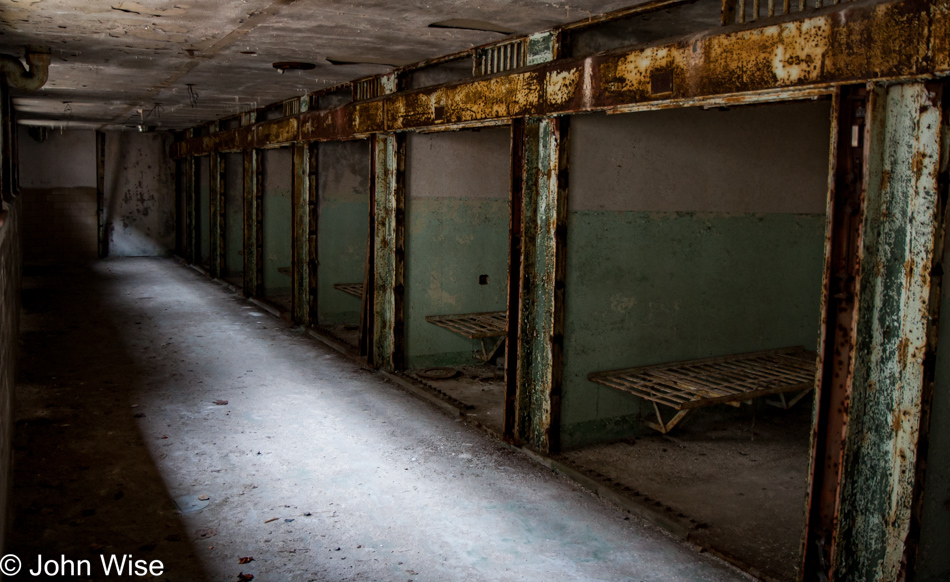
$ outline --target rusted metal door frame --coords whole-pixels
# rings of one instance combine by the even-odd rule
[[[829,190],[827,202],[825,242],[825,262],[822,287],[815,412],[812,433],[812,451],[809,474],[809,488],[802,556],[804,580],[816,579],[817,573],[830,571],[838,500],[843,439],[847,424],[853,371],[857,310],[856,296],[860,287],[860,266],[858,257],[862,244],[865,125],[867,106],[867,89],[862,85],[840,88],[833,97],[829,162]]]
[[[946,195],[935,168],[941,149],[939,131],[947,104],[940,97],[943,85],[912,83],[904,85],[843,87],[835,99],[822,321],[812,459],[800,580],[905,580],[913,578],[917,532],[932,388],[941,277],[939,250],[943,247]]]
[[[929,301],[932,323],[928,340],[928,350],[924,360],[924,376],[926,381],[923,397],[923,408],[920,421],[921,428],[917,454],[918,460],[915,475],[915,485],[909,534],[903,562],[907,569],[905,576],[906,580],[912,581],[918,578],[920,540],[923,517],[926,470],[930,460],[929,456],[932,403],[934,396],[937,360],[937,341],[939,334],[940,315],[945,265],[944,261],[947,238],[947,229],[950,224],[950,133],[950,83],[944,81],[942,85],[942,97],[941,101],[943,128],[942,147],[937,180],[939,202],[941,206],[937,211],[944,217],[934,250],[934,264],[931,274],[931,292]],[[930,519],[941,519],[938,515]]]
[[[223,263],[225,252],[225,242],[224,238],[225,232],[225,162],[222,152],[211,152],[209,163],[209,178],[210,184],[209,209],[210,273],[213,278],[220,278],[224,272]]]
[[[393,344],[392,361],[393,369],[398,370],[404,369],[406,365],[405,289],[406,257],[406,164],[408,141],[408,133],[397,133],[395,139],[393,184],[394,256],[393,299]]]
[[[551,349],[551,406],[549,434],[549,453],[558,453],[561,448],[561,402],[563,390],[564,355],[564,332],[566,313],[567,243],[567,234],[569,175],[570,125],[571,120],[570,116],[557,117],[558,125],[556,180],[557,193],[554,223],[554,252],[555,252]]]
[[[292,273],[292,320],[299,325],[307,324],[310,319],[309,306],[310,279],[309,240],[311,228],[310,221],[310,199],[311,190],[310,179],[311,145],[307,143],[295,143],[292,150],[293,162],[292,206],[292,247],[291,251]]]
[[[376,190],[377,155],[376,140],[375,136],[369,140],[369,155],[368,230],[366,252],[364,264],[363,296],[361,303],[361,311],[359,329],[359,354],[366,359],[367,363],[371,366],[375,366],[375,359],[372,347],[374,342],[375,284],[375,249],[376,199],[377,195]]]
[[[309,158],[308,170],[309,174],[308,181],[309,192],[307,209],[308,215],[307,249],[308,275],[308,299],[309,303],[307,325],[314,326],[318,325],[319,278],[318,263],[318,235],[320,206],[319,205],[319,144],[315,142],[308,142],[307,147]]]
[[[95,134],[96,148],[96,169],[97,233],[97,253],[99,258],[104,258],[108,256],[108,244],[105,220],[105,204],[104,195],[105,179],[104,175],[105,169],[105,133],[101,130],[96,130]],[[176,212],[178,208],[176,204]]]
[[[244,295],[250,297],[261,297],[263,289],[263,258],[261,250],[263,241],[262,222],[262,181],[263,177],[261,159],[261,150],[251,148],[244,151],[244,225],[243,232],[244,262],[243,276],[244,282]]]
[[[507,303],[507,324],[505,358],[505,382],[503,424],[503,439],[512,443],[517,442],[515,432],[518,392],[518,371],[519,325],[521,317],[521,305],[520,301],[522,273],[523,202],[525,145],[525,119],[515,119],[510,126],[511,139],[510,190],[510,212]]]
[[[186,260],[192,264],[196,264],[197,242],[196,192],[197,186],[196,157],[190,156],[185,159],[185,211],[186,215],[185,220],[186,225],[185,242]]]

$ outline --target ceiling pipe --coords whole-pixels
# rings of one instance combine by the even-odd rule
[[[48,50],[32,49],[26,52],[27,70],[19,58],[5,54],[0,54],[0,70],[4,73],[9,86],[28,91],[35,91],[44,86],[48,79],[49,67],[51,60],[51,55]]]

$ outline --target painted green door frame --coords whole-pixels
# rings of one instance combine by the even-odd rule
[[[300,326],[310,323],[311,261],[310,249],[311,227],[310,221],[312,188],[311,177],[316,168],[311,168],[311,164],[315,162],[315,144],[297,143],[293,147],[292,223],[292,320]]]
[[[372,275],[373,284],[372,335],[370,363],[385,370],[392,371],[402,366],[403,352],[403,314],[405,247],[405,177],[406,135],[402,133],[375,134],[372,141],[373,159],[371,183],[374,222],[373,227],[374,249]]]
[[[566,237],[568,122],[567,118],[529,118],[524,123],[523,133],[522,216],[520,273],[509,274],[520,278],[520,309],[517,315],[518,336],[514,406],[514,422],[509,421],[515,442],[523,443],[543,453],[553,453],[559,450],[560,413],[564,308],[565,241]]]

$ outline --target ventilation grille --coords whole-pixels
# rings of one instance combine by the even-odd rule
[[[283,102],[282,107],[282,113],[284,117],[294,116],[300,113],[300,100],[295,98]]]
[[[359,101],[371,99],[378,97],[383,94],[383,89],[382,80],[379,76],[358,81],[353,84],[353,97],[354,101]]]
[[[791,14],[803,13],[810,8],[819,8],[841,4],[842,0],[792,0],[723,0],[722,19],[722,25],[739,24],[777,16],[783,16]],[[853,0],[843,0],[846,3]]]
[[[487,75],[509,71],[523,67],[527,64],[527,37],[483,48],[477,49],[474,62],[474,76]]]

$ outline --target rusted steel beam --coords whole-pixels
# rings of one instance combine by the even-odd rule
[[[752,92],[787,91],[845,84],[868,80],[900,80],[950,75],[950,0],[902,0],[882,3],[844,3],[803,19],[718,28],[662,46],[611,51],[580,59],[565,59],[508,73],[384,96],[372,101],[352,103],[331,111],[313,111],[301,115],[297,136],[288,135],[290,122],[260,130],[254,141],[256,148],[290,141],[343,140],[375,133],[429,128],[445,124],[475,123],[524,116],[559,115],[613,109],[643,104],[693,105],[705,99]],[[213,137],[191,139],[175,148],[176,156],[204,153],[217,147]]]
[[[105,166],[105,133],[98,129],[95,134],[96,138],[97,176],[97,192],[96,196],[97,204],[97,238],[98,258],[104,258],[108,256],[108,244],[105,220],[105,209],[104,194],[105,180],[104,176]]]
[[[261,122],[254,126],[253,137],[253,147],[260,148],[273,147],[290,144],[298,140],[298,120],[295,116],[263,122]]]
[[[831,580],[887,581],[905,579],[909,549],[915,545],[910,536],[920,459],[918,452],[928,428],[921,424],[931,389],[935,348],[935,316],[940,294],[933,294],[934,274],[942,258],[936,255],[944,225],[944,202],[938,179],[942,143],[942,85],[911,83],[873,89],[869,105],[863,248],[860,257],[862,278],[855,338],[854,377],[851,394],[849,428],[844,435],[839,504],[833,550]]]
[[[374,133],[385,132],[385,97],[381,97],[376,100],[352,103],[339,108],[328,110],[317,110],[306,113],[301,118],[300,123],[299,140],[304,141],[342,141],[367,137]]]
[[[211,276],[215,278],[221,278],[223,270],[225,225],[224,227],[225,211],[225,197],[224,160],[221,153],[215,152],[210,155],[210,203],[209,207],[210,237],[210,252],[211,256],[210,271]]]
[[[173,144],[172,149],[172,157],[178,158],[182,158],[190,156],[197,156],[206,155],[213,151],[220,149],[217,135],[209,136],[195,136],[191,135],[183,141]],[[193,130],[188,130],[189,133],[193,133]]]
[[[430,88],[398,94],[386,99],[385,130],[398,131],[448,124],[529,116],[543,114],[546,108],[544,96],[546,72],[543,68],[506,75],[479,78],[466,83]]]
[[[946,6],[946,1],[907,0],[899,2],[879,4],[844,4],[833,12],[752,29],[745,27],[725,33],[709,33],[670,45],[593,56],[589,59],[590,91],[567,90],[565,83],[581,83],[576,67],[556,81],[562,100],[553,95],[548,100],[554,108],[584,106],[583,100],[589,99],[591,108],[603,108],[640,102],[681,99],[752,91],[843,83],[861,80],[896,78],[942,72],[931,66],[927,55],[930,36],[931,8]],[[670,91],[658,91],[657,82],[660,75],[671,76]]]
[[[397,351],[402,342],[396,338],[397,331],[396,326],[402,315],[397,315],[397,309],[402,307],[401,299],[404,275],[404,225],[398,223],[404,220],[405,189],[402,180],[405,169],[406,136],[395,134],[381,134],[374,137],[374,166],[373,170],[375,202],[373,232],[375,256],[373,262],[374,309],[370,314],[373,320],[372,351],[372,365],[392,371],[402,357]]]
[[[294,144],[293,149],[293,187],[292,202],[293,206],[292,233],[292,307],[293,321],[299,325],[309,324],[310,318],[310,273],[309,240],[311,228],[309,221],[310,216],[311,172],[309,166],[311,159],[311,148],[316,147],[311,144]]]
[[[516,443],[516,427],[518,388],[518,359],[520,316],[521,312],[521,282],[524,276],[522,272],[523,200],[525,145],[525,119],[517,119],[511,123],[510,210],[507,302],[507,321],[505,355],[505,401],[503,421],[503,438],[510,443]]]
[[[223,131],[211,136],[215,143],[215,147],[218,151],[225,152],[239,152],[251,147],[252,143],[253,131],[252,127],[240,127],[234,129]]]
[[[523,203],[523,226],[520,303],[515,438],[544,453],[556,452],[559,445],[559,412],[560,398],[559,373],[555,372],[561,337],[556,327],[560,318],[556,313],[564,306],[558,304],[558,297],[564,297],[556,288],[560,269],[557,264],[563,261],[563,230],[566,218],[566,183],[560,183],[560,163],[566,163],[566,149],[561,146],[561,118],[528,118],[525,128],[525,141]]]

